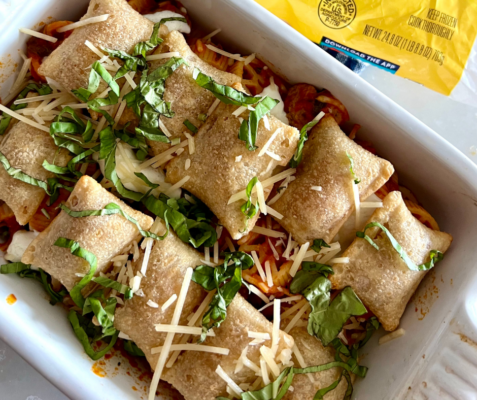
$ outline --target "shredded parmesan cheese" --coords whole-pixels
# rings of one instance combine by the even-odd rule
[[[355,225],[355,229],[359,231],[360,223],[360,199],[358,185],[353,181],[352,183],[355,208],[355,218],[356,216]]]
[[[234,59],[238,61],[245,61],[245,58],[244,58],[237,54],[233,54],[220,49],[212,45],[208,44],[206,44],[206,47],[210,50],[219,54],[226,56],[226,57]]]
[[[0,110],[16,119],[32,126],[36,128],[49,133],[49,128],[44,125],[40,124],[25,117],[0,104]]]
[[[191,164],[191,160],[188,158],[187,160],[186,158],[184,169],[187,170],[190,168]]]
[[[203,42],[205,42],[210,39],[217,34],[221,32],[221,29],[219,28],[215,30],[204,37],[202,39]]]
[[[157,60],[174,57],[181,57],[181,54],[178,52],[166,52],[164,53],[158,54],[154,54],[146,57],[146,61],[152,61]]]
[[[47,35],[27,28],[20,28],[19,31],[26,34],[45,40],[50,42],[55,43],[59,40],[58,39],[52,36]]]
[[[289,309],[282,313],[281,316],[281,320],[285,320],[286,319],[298,310],[302,308],[307,302],[307,300],[305,299],[303,299]]]
[[[260,151],[258,155],[260,157],[264,155],[267,151],[272,142],[274,141],[277,136],[282,130],[282,128],[279,128],[275,130],[275,131],[265,144]],[[278,161],[280,161],[279,159]],[[268,122],[268,119],[267,120]]]
[[[176,326],[160,324],[155,324],[155,330],[158,332],[170,332],[183,334],[194,335],[201,335],[202,333],[202,328],[200,327],[186,326]],[[207,336],[215,337],[215,334],[213,330],[209,330],[207,333]]]
[[[294,353],[297,360],[301,368],[306,368],[307,366],[301,353],[297,345],[295,344],[292,349],[293,353]],[[316,382],[314,380],[314,379],[311,374],[306,374],[311,382],[312,383]]]
[[[254,60],[256,56],[255,53],[252,53],[252,54],[245,58],[244,61],[244,65],[246,65],[250,64],[250,62]]]
[[[265,262],[265,266],[266,280],[268,287],[272,287],[273,285],[273,281],[272,274],[270,266],[270,262],[268,260]]]
[[[184,132],[185,136],[188,138],[189,146],[189,153],[190,155],[194,154],[195,150],[195,143],[194,138],[190,133],[186,132]]]
[[[154,400],[159,381],[162,375],[163,369],[170,351],[173,339],[175,334],[173,333],[167,333],[166,338],[155,368],[148,396],[148,400]],[[178,325],[188,290],[190,285],[193,269],[188,267],[182,285],[171,323],[171,325]]]
[[[399,329],[394,331],[386,335],[382,336],[379,340],[379,345],[381,345],[395,339],[400,337],[404,335],[405,334],[405,330],[402,328]]]
[[[187,146],[188,146],[189,142],[187,139],[179,144],[170,148],[167,150],[144,162],[137,167],[138,170],[141,171],[150,166],[158,162],[160,166],[163,162],[161,160],[171,155],[181,149]]]
[[[383,207],[383,203],[381,202],[361,202],[360,205],[361,208],[381,208]]]
[[[193,344],[174,344],[170,346],[170,351],[192,351],[212,353],[224,355],[228,355],[230,351],[229,349],[218,347],[205,345]],[[162,352],[163,348],[162,346],[159,347],[151,348],[151,354],[157,354]],[[196,329],[201,329],[200,327]]]
[[[268,204],[267,206],[267,212],[271,215],[277,219],[283,219],[283,215],[269,206]]]
[[[178,295],[174,294],[161,306],[161,310],[164,311],[170,307],[176,300]]]
[[[190,178],[189,174],[175,184],[170,187],[165,193],[165,194],[169,196],[176,190],[182,187]]]
[[[320,186],[311,186],[311,188],[309,189],[316,191],[322,191],[322,187]]]
[[[284,330],[284,332],[289,333],[307,310],[311,307],[309,303],[310,302],[306,302],[300,309],[297,313],[289,323]]]
[[[270,301],[258,288],[253,285],[249,284],[249,288],[251,292],[255,294],[260,298],[266,303],[270,303]]]
[[[206,114],[208,116],[209,116],[213,113],[220,103],[220,100],[218,99],[216,99],[212,105],[211,105]]]
[[[249,338],[265,340],[270,340],[270,334],[265,332],[266,333],[260,332],[248,331],[248,336]]]
[[[267,115],[266,114],[263,116],[263,120],[265,128],[270,131],[270,125],[269,120]]]
[[[257,226],[254,226],[253,230],[252,228],[252,232],[275,238],[286,238],[286,234],[282,232],[273,230],[270,229]]]
[[[225,240],[226,243],[229,248],[229,249],[231,252],[235,252],[236,250],[234,245],[232,241],[229,237],[226,237]]]
[[[297,170],[294,168],[290,168],[275,175],[261,182],[263,187],[263,188],[267,188],[271,186],[275,183],[284,179],[289,176],[294,174]],[[247,198],[245,190],[243,190],[233,195],[232,195],[227,204],[230,204],[240,200],[247,200]],[[252,190],[252,194],[256,192],[256,184]]]
[[[106,21],[109,17],[109,14],[106,14],[98,16],[89,18],[70,24],[62,27],[57,30],[57,32],[64,32],[78,28],[87,25],[95,23],[102,22]]]
[[[125,340],[131,340],[131,338],[126,334],[122,332],[119,332],[119,333],[118,337]]]
[[[215,372],[231,387],[233,391],[240,395],[243,391],[227,374],[219,364]]]
[[[264,385],[268,385],[270,382],[267,366],[265,359],[261,355],[260,360],[261,376],[263,380]]]
[[[262,213],[265,215],[267,215],[267,207],[265,202],[265,198],[264,194],[263,187],[260,181],[257,180],[255,187],[257,190],[257,194],[258,202],[261,213]]]
[[[153,308],[158,308],[159,306],[158,304],[153,301],[149,299],[146,304],[150,307]]]
[[[9,93],[15,92],[18,88],[23,85],[25,79],[31,65],[31,58],[27,58],[24,62],[15,81],[10,89]],[[13,104],[17,104],[19,103],[15,103]],[[4,103],[7,104],[9,103]]]
[[[271,347],[273,355],[275,356],[278,349],[278,345],[280,338],[280,321],[281,301],[278,299],[274,299],[273,304],[273,317],[272,340],[272,347]]]
[[[97,55],[102,59],[105,55],[95,46],[88,40],[86,40],[85,43],[86,46]],[[106,63],[110,64],[108,65],[113,65],[112,59],[111,61],[109,58],[109,56],[106,60]]]
[[[236,117],[239,117],[242,113],[248,109],[248,107],[246,106],[239,106],[233,113],[232,111],[232,115]]]
[[[260,347],[260,353],[270,369],[275,378],[279,376],[280,372],[280,370],[274,359],[274,355],[271,349],[265,346],[261,346],[263,347]]]
[[[235,158],[235,162],[240,162],[242,159],[242,155],[237,156]]]
[[[310,244],[311,243],[307,242],[306,243],[302,245],[294,261],[290,270],[289,274],[293,277],[295,276],[298,269],[300,267],[306,253]]]
[[[349,263],[350,260],[349,257],[337,257],[339,258],[334,258],[329,261],[330,264],[334,264],[341,263],[346,264],[344,263]]]

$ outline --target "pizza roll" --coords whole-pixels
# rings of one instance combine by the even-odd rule
[[[220,396],[227,396],[227,384],[215,371],[219,365],[234,382],[252,384],[257,378],[256,371],[244,366],[239,372],[235,373],[236,365],[235,361],[239,359],[243,350],[247,348],[246,357],[256,365],[260,367],[260,345],[249,345],[253,339],[248,337],[248,331],[267,333],[272,337],[272,324],[241,296],[237,294],[227,310],[227,317],[220,327],[215,329],[215,337],[208,337],[205,344],[229,349],[230,353],[226,356],[217,354],[188,351],[183,352],[171,369],[165,371],[163,379],[170,383],[184,396],[185,400],[214,400]],[[291,336],[279,330],[280,339],[278,343],[277,357],[283,350],[286,358],[290,358],[294,342]],[[271,340],[263,342],[263,346],[271,347]]]
[[[174,113],[173,118],[160,117],[162,121],[171,135],[170,139],[178,137],[185,139],[184,132],[189,132],[183,123],[188,120],[198,129],[203,123],[199,118],[199,114],[206,114],[217,98],[209,91],[199,86],[195,81],[192,75],[196,67],[203,73],[211,77],[218,84],[230,86],[241,83],[241,78],[233,74],[218,70],[198,57],[191,49],[186,42],[183,35],[177,31],[173,31],[166,36],[164,41],[153,54],[176,52],[190,65],[181,65],[165,82],[164,100],[171,103],[171,108]],[[168,149],[170,145],[166,143],[150,141],[149,143],[152,148],[154,154],[158,154]],[[151,62],[151,72],[169,60],[168,59]]]
[[[161,306],[174,295],[179,295],[186,270],[190,267],[194,268],[202,264],[200,260],[200,254],[195,250],[180,240],[171,230],[163,241],[156,241],[152,248],[145,276],[141,281],[141,288],[144,293],[144,297],[135,296],[130,300],[125,301],[125,306],[116,310],[115,319],[115,328],[128,335],[139,347],[145,354],[148,361],[154,370],[160,354],[151,354],[151,348],[162,346],[167,334],[155,330],[154,324],[171,324],[175,303],[163,311]],[[208,293],[195,283],[191,282],[181,316],[179,325],[187,325],[187,318],[202,302]],[[144,253],[134,264],[135,270],[140,271],[144,257]],[[156,303],[159,307],[154,309],[148,305],[148,300]],[[174,342],[178,341],[180,335],[175,335]]]
[[[109,267],[111,258],[121,253],[139,234],[137,227],[119,214],[104,216],[72,217],[62,210],[45,231],[39,234],[26,250],[22,259],[22,263],[31,264],[44,270],[57,279],[70,291],[81,279],[79,275],[87,273],[90,267],[86,261],[79,257],[72,255],[69,249],[58,247],[54,245],[57,239],[62,237],[79,242],[80,246],[97,256],[97,269],[95,275],[105,271]],[[74,211],[97,210],[103,209],[108,203],[117,203],[126,214],[136,219],[143,230],[149,229],[153,222],[152,218],[134,210],[105,189],[90,176],[83,176],[77,183],[66,203],[67,207]]]
[[[310,335],[305,327],[295,327],[289,332],[293,338],[297,347],[303,357],[306,367],[320,365],[335,361],[335,351],[332,346],[324,347],[320,340]],[[342,371],[342,368],[333,368],[328,370],[311,374],[314,380],[313,384],[307,375],[295,375],[293,379],[292,385],[294,389],[293,392],[289,390],[283,398],[285,400],[313,400],[317,391],[330,385],[338,379]],[[343,400],[348,385],[346,380],[343,376],[340,382],[336,388],[325,395],[323,400]],[[295,358],[293,364],[297,367],[301,367]],[[351,379],[354,380],[354,375],[351,375]]]
[[[394,248],[386,235],[378,228],[372,228],[365,232],[378,245],[379,250],[374,249],[365,239],[356,238],[350,247],[341,255],[350,259],[348,264],[335,264],[333,268],[336,274],[329,276],[334,289],[339,289],[350,286],[367,307],[373,312],[386,330],[391,331],[397,328],[401,317],[409,300],[425,275],[427,271],[414,271],[410,270]],[[437,250],[443,253],[447,250],[452,241],[452,236],[446,233],[429,229],[415,218],[406,207],[400,192],[395,191],[388,194],[383,201],[383,207],[376,210],[367,222],[378,222],[385,226],[415,264],[419,265],[429,261],[430,250]]]
[[[238,107],[221,104],[214,113],[201,128],[194,138],[195,150],[193,154],[189,154],[190,148],[174,159],[167,165],[166,179],[174,184],[189,175],[188,181],[182,186],[203,201],[219,219],[229,232],[233,239],[239,239],[250,231],[258,218],[259,212],[247,222],[240,208],[244,201],[239,201],[227,204],[231,196],[245,189],[252,178],[256,177],[261,181],[271,177],[274,165],[286,166],[293,155],[298,141],[299,135],[296,129],[285,124],[272,116],[268,117],[271,130],[265,128],[263,120],[260,120],[256,142],[257,150],[249,151],[245,142],[237,138],[241,121],[231,113]],[[277,130],[279,131],[267,149],[279,157],[281,161],[276,161],[266,154],[259,156],[260,150]],[[186,169],[186,159],[190,159],[190,168]],[[240,115],[246,120],[248,111]],[[270,193],[266,191],[265,198]]]
[[[109,14],[109,18],[103,22],[95,23],[74,29],[72,33],[41,65],[39,73],[59,83],[65,88],[70,90],[88,87],[91,65],[100,58],[97,54],[84,44],[88,41],[101,51],[103,49],[120,50],[130,53],[136,44],[150,39],[154,24],[134,10],[125,0],[91,0],[87,12],[81,19],[82,20],[100,15]],[[96,94],[99,94],[105,90],[108,85],[102,80]]]
[[[42,165],[45,160],[62,167],[66,166],[70,159],[69,152],[63,149],[57,153],[58,149],[49,133],[22,122],[17,122],[10,128],[0,145],[0,151],[7,159],[12,167],[17,168],[26,174],[36,179],[46,182],[48,178],[53,178],[54,174],[44,169]],[[22,225],[27,224],[37,210],[46,194],[42,188],[21,181],[10,176],[0,164],[0,200],[4,200],[14,213],[18,223]]]
[[[273,207],[285,217],[278,221],[299,243],[321,239],[329,243],[352,213],[354,209],[353,176],[350,170],[350,161],[348,154],[353,160],[355,177],[361,181],[357,186],[359,193],[360,200],[363,201],[381,187],[390,177],[394,170],[391,163],[372,154],[347,137],[341,130],[332,116],[325,116],[311,131],[303,150],[303,158],[297,169],[296,178],[288,187]]]

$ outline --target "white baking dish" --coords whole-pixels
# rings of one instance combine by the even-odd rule
[[[377,346],[378,333],[366,347],[363,363],[370,368],[367,378],[357,383],[354,398],[359,399],[435,398],[477,399],[477,274],[475,250],[477,234],[477,167],[462,154],[430,129],[284,23],[250,0],[182,0],[193,18],[211,30],[221,27],[220,39],[246,54],[254,50],[272,63],[293,82],[302,81],[327,88],[346,105],[352,120],[363,127],[362,136],[373,142],[379,154],[391,161],[399,173],[400,180],[413,190],[425,207],[437,220],[443,229],[454,236],[454,242],[444,260],[428,275],[409,305],[401,323],[406,332],[405,336],[381,346]],[[124,360],[118,371],[114,371],[118,358],[106,361],[107,378],[100,378],[91,371],[92,364],[77,341],[61,308],[49,306],[40,287],[33,282],[10,276],[0,276],[0,335],[37,369],[72,399],[137,399],[144,395],[145,384],[128,375]],[[13,2],[0,0],[1,51],[4,68],[0,77],[3,96],[11,81],[1,82],[13,70],[13,60],[20,61],[17,49],[24,46],[27,37],[18,33],[18,27],[30,27],[49,19],[78,19],[84,12],[88,1],[44,0],[37,2],[17,0]],[[12,306],[6,305],[5,298],[13,292],[19,300]],[[160,399],[169,399],[165,392]]]

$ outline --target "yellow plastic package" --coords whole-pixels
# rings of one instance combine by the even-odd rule
[[[341,55],[346,59],[355,61],[346,64],[356,71],[363,64],[370,64],[387,71],[422,84],[438,92],[452,97],[460,101],[477,105],[477,52],[474,46],[477,33],[477,1],[469,0],[415,0],[409,1],[387,0],[255,0],[260,4],[334,56]]]

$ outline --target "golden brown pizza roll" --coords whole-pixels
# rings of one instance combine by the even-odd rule
[[[246,219],[240,208],[244,201],[239,201],[227,204],[231,196],[245,189],[252,178],[257,177],[261,181],[270,177],[273,171],[270,167],[271,160],[276,165],[286,166],[293,155],[298,141],[299,135],[296,129],[285,124],[272,116],[268,117],[271,130],[266,129],[262,118],[259,124],[256,142],[257,150],[249,151],[245,142],[237,138],[241,121],[231,113],[238,107],[221,104],[214,113],[201,128],[194,138],[195,150],[193,154],[189,154],[190,148],[174,159],[168,164],[166,178],[173,184],[188,176],[190,177],[182,187],[191,192],[206,204],[230,233],[233,239],[239,239],[250,231],[258,218],[258,214],[246,223]],[[260,150],[278,129],[279,131],[267,150],[279,156],[281,161],[275,161],[266,154],[259,156]],[[190,168],[186,169],[186,159],[190,159]],[[242,114],[242,118],[247,118],[248,111]],[[265,192],[265,197],[270,193]]]
[[[54,80],[69,90],[88,87],[90,71],[90,66],[101,58],[84,44],[86,40],[92,43],[97,49],[101,50],[105,48],[115,50],[120,50],[130,53],[136,44],[150,39],[154,24],[130,7],[126,0],[91,0],[87,12],[81,20],[109,13],[109,17],[106,21],[87,25],[73,30],[72,34],[42,63],[38,73]],[[102,80],[97,92],[97,95],[106,89],[106,83]]]
[[[165,371],[163,379],[170,383],[183,395],[186,400],[214,400],[219,396],[227,396],[227,383],[215,372],[219,364],[227,375],[236,383],[252,384],[257,378],[256,371],[245,366],[235,374],[236,362],[240,357],[243,350],[247,348],[246,357],[256,365],[260,367],[260,345],[249,345],[253,339],[248,337],[248,331],[266,333],[272,337],[272,324],[240,295],[236,296],[228,308],[226,319],[219,328],[214,329],[216,337],[207,337],[205,344],[230,349],[228,356],[215,354],[189,351],[183,352],[171,369]],[[279,330],[280,338],[276,354],[280,355],[282,351],[290,355],[294,342],[291,336]],[[263,346],[271,347],[271,340],[263,342]]]
[[[154,324],[171,324],[175,303],[162,312],[162,305],[174,295],[179,296],[184,276],[188,267],[194,268],[201,264],[199,253],[179,239],[171,230],[163,241],[156,241],[152,248],[145,276],[141,281],[141,288],[144,293],[144,297],[135,296],[125,302],[125,306],[116,310],[115,319],[115,328],[126,334],[140,347],[154,370],[160,354],[151,354],[151,348],[162,346],[167,334],[155,331]],[[198,285],[191,281],[179,324],[185,326],[188,322],[187,317],[200,305],[208,293]],[[140,271],[144,258],[144,253],[134,265],[135,271]],[[149,300],[157,304],[159,308],[153,308],[146,304]],[[180,335],[175,335],[174,343],[178,342]]]
[[[340,129],[333,117],[327,115],[309,132],[309,138],[304,147],[302,160],[297,169],[295,181],[291,182],[282,197],[272,206],[285,217],[278,221],[299,243],[320,239],[329,243],[352,213],[354,209],[353,178],[350,169],[350,161],[347,154],[352,157],[354,164],[354,173],[360,181],[358,185],[360,201],[364,200],[382,186],[390,177],[394,170],[391,163],[372,154],[347,137]]]
[[[69,290],[82,278],[76,274],[86,274],[89,270],[89,264],[84,260],[71,254],[69,249],[58,247],[54,245],[57,239],[62,237],[79,242],[80,246],[97,256],[97,266],[96,275],[106,270],[110,263],[111,258],[121,253],[139,234],[137,227],[119,214],[104,216],[72,217],[62,210],[45,231],[39,234],[26,250],[21,262],[41,268],[58,280]],[[105,189],[90,176],[83,176],[77,183],[65,205],[74,211],[95,210],[103,209],[108,203],[116,203],[127,214],[137,220],[143,230],[149,229],[153,222],[152,218],[134,210]]]
[[[335,361],[335,351],[332,346],[324,347],[320,340],[310,335],[305,327],[295,327],[290,332],[304,360],[306,367],[320,365]],[[341,373],[342,368],[334,368],[317,373],[310,374],[314,382],[313,384],[307,375],[295,375],[292,384],[294,390],[287,392],[283,399],[286,400],[313,400],[317,391],[330,385],[338,379]],[[324,396],[324,400],[343,400],[347,388],[347,380],[343,377],[337,387]],[[296,367],[300,367],[300,365],[294,356],[294,363]],[[354,374],[351,379],[354,380]]]
[[[199,58],[189,47],[182,34],[177,31],[173,31],[166,36],[164,41],[153,54],[176,52],[190,65],[181,65],[165,82],[164,100],[171,103],[171,107],[174,113],[173,118],[160,117],[165,126],[171,134],[171,139],[178,137],[185,139],[184,131],[190,133],[183,123],[186,119],[198,128],[204,123],[198,118],[200,114],[206,114],[216,99],[211,92],[199,86],[195,81],[192,75],[196,67],[203,73],[211,77],[217,83],[229,86],[240,83],[241,79],[236,75],[219,70]],[[165,143],[149,141],[155,155],[168,149],[170,145]],[[167,59],[152,62],[150,68],[151,72],[169,60]]]
[[[10,128],[0,145],[0,151],[7,159],[12,167],[17,168],[29,176],[45,182],[51,178],[55,175],[42,167],[44,160],[65,167],[70,159],[69,152],[63,148],[57,155],[58,149],[49,133],[22,122],[17,122]],[[0,199],[5,201],[13,211],[19,224],[23,225],[27,224],[40,205],[46,193],[42,188],[21,181],[10,176],[0,164]]]
[[[379,247],[378,251],[364,239],[356,238],[350,247],[343,253],[342,257],[349,257],[349,264],[335,264],[333,268],[336,274],[330,276],[333,288],[338,289],[351,286],[360,299],[376,316],[386,330],[391,331],[397,328],[401,317],[410,298],[427,272],[410,270],[392,246],[387,236],[378,228],[373,228],[366,231],[367,235],[372,238]],[[403,200],[400,192],[395,191],[388,194],[383,201],[383,207],[376,210],[367,222],[378,222],[386,227],[416,265],[420,265],[430,260],[430,250],[437,250],[443,253],[447,250],[452,241],[452,236],[446,233],[429,229],[421,223],[410,213]]]

